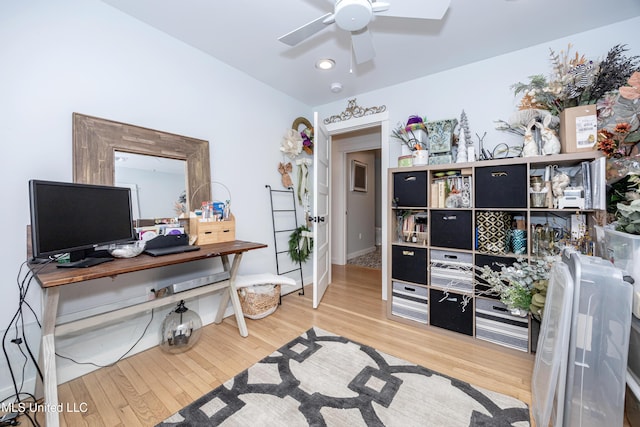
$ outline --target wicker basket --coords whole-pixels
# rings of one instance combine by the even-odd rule
[[[281,284],[266,284],[250,286],[238,289],[239,298],[244,316],[251,319],[261,319],[273,313],[278,307],[281,289]]]

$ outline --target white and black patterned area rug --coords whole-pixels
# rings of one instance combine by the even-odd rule
[[[157,426],[287,426],[482,426],[529,426],[529,411],[526,404],[514,398],[480,388],[411,363],[314,327],[267,357],[170,417]]]

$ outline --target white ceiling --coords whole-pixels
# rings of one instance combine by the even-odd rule
[[[279,37],[333,10],[333,0],[226,0],[101,0],[128,14],[238,69],[310,106],[320,105],[524,48],[635,17],[640,15],[640,0],[452,0],[448,11],[441,21],[394,18],[375,18],[370,27],[377,56],[367,63],[351,66],[350,34],[332,25],[292,48],[278,41]],[[315,62],[322,57],[334,58],[337,67],[330,71],[315,70]],[[429,0],[387,0],[393,9],[393,3],[410,3],[415,7],[428,7]],[[332,93],[330,87],[335,81],[343,85],[342,93]],[[637,42],[618,40],[612,34],[612,44]]]

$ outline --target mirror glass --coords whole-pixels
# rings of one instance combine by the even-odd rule
[[[200,207],[203,201],[211,200],[211,187],[209,145],[208,141],[109,120],[73,113],[73,182],[106,185],[114,185],[116,181],[141,186],[142,182],[116,172],[116,163],[128,163],[129,160],[116,162],[116,157],[125,156],[131,157],[130,165],[134,163],[133,153],[144,158],[150,158],[150,166],[140,167],[152,173],[160,171],[173,173],[181,170],[181,177],[175,179],[173,184],[163,184],[161,191],[143,189],[135,187],[139,194],[140,203],[136,217],[141,219],[170,218],[176,217],[176,204],[186,189],[186,201],[194,207]],[[142,199],[152,195],[148,203]],[[157,210],[151,206],[162,206]]]
[[[114,161],[115,165],[115,185],[131,188],[134,219],[149,218],[169,218],[179,216],[179,204],[185,202],[186,194],[186,160],[181,160],[117,151],[115,151]]]

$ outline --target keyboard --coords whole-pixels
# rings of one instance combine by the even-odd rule
[[[160,247],[158,248],[145,249],[144,252],[145,253],[152,256],[159,256],[173,254],[195,251],[200,250],[200,247],[195,245],[179,245],[175,246]]]

